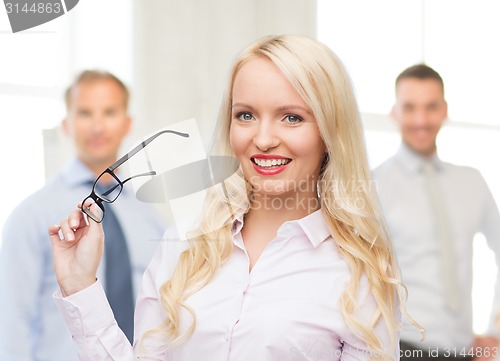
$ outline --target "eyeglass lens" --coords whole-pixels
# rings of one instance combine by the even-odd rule
[[[99,223],[103,220],[104,214],[104,210],[100,207],[103,205],[96,204],[95,200],[89,196],[84,201],[82,205],[82,211],[95,221]]]
[[[118,182],[118,180],[110,175],[106,173],[104,173],[97,179],[94,188],[94,193],[100,198],[107,202],[112,202],[117,199],[122,190],[122,184]]]

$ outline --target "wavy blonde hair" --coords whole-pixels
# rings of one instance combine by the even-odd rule
[[[375,329],[376,324],[382,321],[393,338],[391,347],[396,347],[399,326],[398,309],[405,296],[405,290],[401,283],[395,259],[371,181],[367,160],[360,117],[350,80],[341,62],[329,48],[314,40],[299,36],[285,35],[261,38],[242,51],[235,61],[230,73],[213,141],[212,155],[235,156],[229,144],[229,134],[232,110],[232,89],[235,78],[240,68],[249,61],[256,58],[266,58],[278,67],[311,109],[318,124],[321,136],[326,146],[327,152],[318,183],[322,210],[331,233],[351,271],[351,279],[341,297],[339,306],[349,327],[373,350],[373,359],[391,359],[388,351],[378,338]],[[211,281],[231,254],[233,247],[230,227],[234,217],[247,213],[250,203],[249,198],[251,189],[240,174],[235,174],[225,182],[225,189],[215,188],[207,196],[203,218],[193,242],[181,255],[171,279],[160,287],[160,299],[167,312],[167,318],[157,329],[149,331],[145,336],[154,335],[164,337],[166,346],[171,347],[185,341],[193,332],[196,326],[195,312],[185,302],[189,297]],[[368,324],[357,317],[360,281],[364,274],[367,278],[371,295],[376,302],[376,309]],[[188,330],[181,330],[179,316],[181,308],[187,310],[194,318]]]

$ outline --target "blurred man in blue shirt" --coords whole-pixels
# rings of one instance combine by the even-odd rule
[[[73,141],[77,155],[41,189],[30,196],[14,209],[4,226],[0,254],[0,361],[18,360],[27,361],[69,361],[78,359],[77,350],[51,296],[58,287],[53,267],[50,241],[47,234],[48,225],[57,223],[91,192],[93,182],[99,174],[116,160],[122,141],[129,131],[132,121],[127,112],[129,93],[123,82],[110,73],[98,71],[83,71],[65,93],[67,115],[61,124],[64,131]],[[151,207],[136,200],[133,188],[124,186],[122,194],[115,203],[107,205],[115,215],[125,239],[124,246],[130,262],[132,291],[131,296],[134,302],[143,273],[164,231],[164,224]],[[105,282],[114,282],[104,278],[105,263],[99,279]],[[133,318],[132,314],[125,316]]]

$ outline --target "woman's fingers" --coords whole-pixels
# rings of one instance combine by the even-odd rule
[[[50,226],[48,232],[50,237],[52,241],[59,241],[63,240],[71,242],[76,240],[75,232],[80,229],[87,226],[84,215],[81,211],[77,209],[69,213],[68,218],[61,220],[60,224],[58,225],[55,224]]]
[[[58,225],[53,225],[49,226],[49,238],[51,239],[52,243],[61,241],[60,235],[59,234],[60,226]]]
[[[49,227],[48,232],[53,248],[54,266],[57,277],[62,293],[66,296],[75,293],[91,284],[95,282],[97,269],[103,252],[103,242],[104,238],[103,233],[102,226],[88,218],[80,209],[76,209],[68,214],[68,217],[62,220],[59,225],[53,225]],[[95,207],[99,207],[95,204],[91,204],[90,211]]]
[[[74,230],[87,226],[83,212],[77,209],[73,211],[68,215],[68,224],[70,228]]]
[[[61,220],[60,225],[60,231],[62,234],[63,239],[70,242],[75,240],[75,237],[74,230],[78,227],[74,226],[75,221],[74,220],[72,221],[73,227],[70,226],[70,219],[68,216],[68,219],[65,219]]]
[[[49,236],[52,237],[54,235],[58,235],[59,229],[60,231],[60,226],[55,224],[50,226],[49,227]]]
[[[69,213],[68,218],[61,220],[59,225],[54,224],[49,227],[48,231],[51,242],[56,246],[60,247],[65,245],[72,246],[75,242],[79,242],[84,237],[89,239],[93,243],[100,240],[102,242],[104,238],[102,227],[100,224],[92,220],[79,209],[76,209]],[[94,203],[90,205],[89,210],[93,212],[99,212],[98,205]],[[88,245],[91,245],[87,242],[84,242]],[[55,242],[60,242],[55,244]]]

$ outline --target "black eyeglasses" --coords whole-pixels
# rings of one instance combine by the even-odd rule
[[[111,203],[115,201],[121,193],[125,183],[134,178],[144,176],[152,176],[156,175],[156,171],[153,170],[149,172],[138,174],[121,181],[114,172],[117,168],[159,136],[166,133],[170,133],[185,137],[189,137],[189,134],[170,130],[165,130],[157,133],[145,140],[119,159],[104,171],[94,182],[91,194],[84,199],[82,203],[82,211],[93,220],[99,223],[103,220],[105,212],[103,202]],[[92,204],[98,205],[91,211]]]

